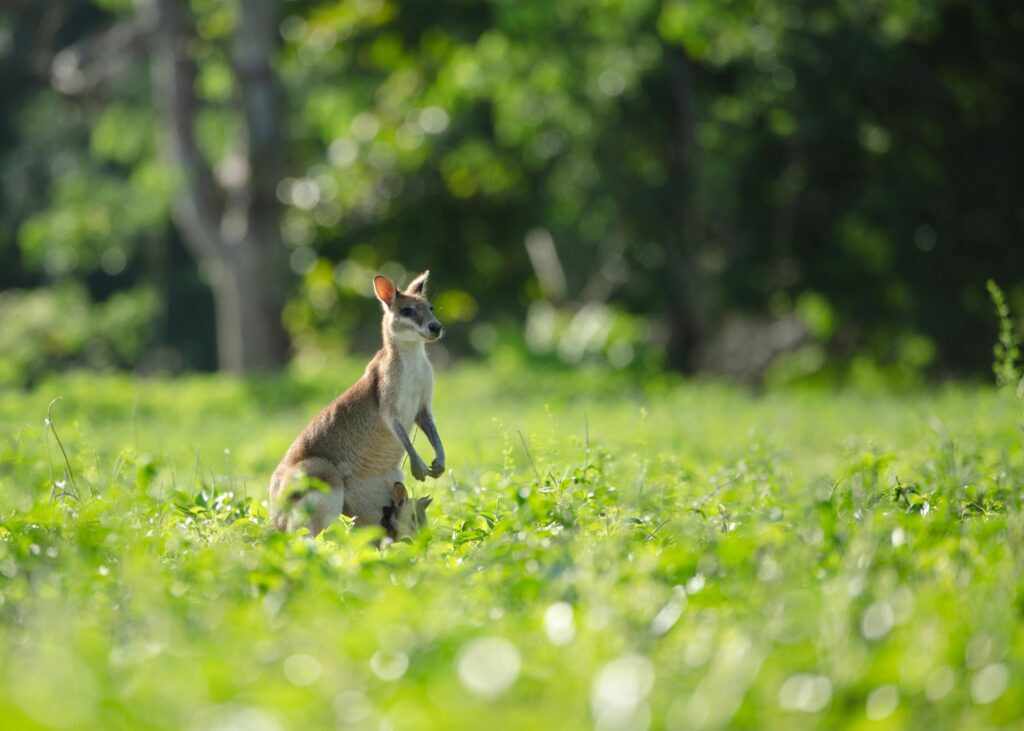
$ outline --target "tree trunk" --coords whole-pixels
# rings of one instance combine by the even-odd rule
[[[262,248],[258,242],[243,241],[232,254],[220,261],[220,268],[212,278],[217,330],[218,363],[221,370],[236,372],[275,369],[285,364],[289,346],[287,335],[281,323],[281,315],[285,302],[285,279],[281,276],[286,270],[278,266],[267,266],[268,260],[253,254]]]
[[[691,196],[690,167],[696,121],[692,72],[689,59],[681,49],[666,49],[670,91],[675,113],[675,133],[668,161],[671,181],[677,181],[668,188],[668,229],[665,233],[667,262],[663,270],[667,292],[671,293],[668,309],[669,337],[666,349],[670,365],[685,371],[694,371],[697,366],[697,356],[705,338],[707,307],[706,285],[695,255],[695,237],[689,214]]]
[[[280,91],[270,63],[276,47],[275,4],[270,0],[243,0],[232,48],[232,63],[238,90],[238,107],[244,122],[243,150],[231,160],[234,173],[219,186],[195,139],[195,120],[202,105],[195,92],[197,69],[192,53],[197,40],[187,1],[156,0],[152,34],[154,99],[163,126],[165,158],[181,173],[182,185],[171,211],[173,220],[192,256],[210,270],[215,304],[219,368],[235,372],[278,368],[286,363],[290,345],[281,320],[290,275],[280,231],[281,207],[275,192],[284,170],[283,115]]]

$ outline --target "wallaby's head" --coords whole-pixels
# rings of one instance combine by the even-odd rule
[[[385,530],[387,537],[394,541],[398,540],[403,537],[415,535],[426,523],[426,508],[432,503],[432,496],[426,496],[414,499],[410,499],[403,482],[394,483],[392,499],[391,503],[383,507],[383,515],[381,523]]]
[[[385,331],[396,340],[410,342],[435,341],[443,335],[443,329],[425,295],[425,285],[430,271],[425,271],[413,280],[404,291],[400,291],[393,281],[381,275],[374,277],[373,283],[376,296],[383,306]]]

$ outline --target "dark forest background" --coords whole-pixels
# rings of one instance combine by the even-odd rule
[[[750,382],[819,380],[897,383],[989,375],[997,323],[984,285],[991,277],[1004,288],[1014,312],[1024,311],[1024,9],[1016,0],[667,1],[273,0],[7,0],[0,16],[0,382],[30,384],[52,369],[84,366],[149,371],[274,369],[292,361],[317,368],[339,353],[372,351],[379,340],[379,308],[369,295],[370,276],[380,270],[400,281],[429,267],[439,315],[451,333],[435,358],[505,353],[572,364],[595,361],[622,368],[706,371]]]

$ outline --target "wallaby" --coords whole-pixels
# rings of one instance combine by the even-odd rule
[[[383,308],[383,346],[368,365],[362,377],[324,409],[297,436],[273,474],[270,485],[270,511],[273,522],[280,530],[291,531],[305,525],[315,536],[341,513],[354,517],[357,525],[379,525],[385,508],[393,498],[394,484],[402,482],[401,459],[407,453],[413,476],[419,481],[445,473],[445,453],[432,416],[433,371],[425,352],[424,343],[438,340],[444,332],[423,292],[429,274],[427,270],[413,280],[403,293],[389,278],[377,275],[373,280],[374,291]],[[421,428],[436,455],[429,467],[414,448],[409,433],[414,423]],[[303,477],[323,482],[327,490],[311,487]]]
[[[392,498],[390,504],[384,506],[380,525],[385,529],[385,537],[394,542],[405,536],[414,536],[426,523],[426,510],[433,500],[429,495],[409,501],[407,491],[404,484],[396,481],[393,486]]]

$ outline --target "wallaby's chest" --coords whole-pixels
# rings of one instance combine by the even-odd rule
[[[432,385],[433,376],[431,367],[424,354],[420,352],[402,358],[393,370],[390,386],[387,390],[393,402],[391,406],[401,422],[407,429],[411,427],[423,404],[428,400]]]

